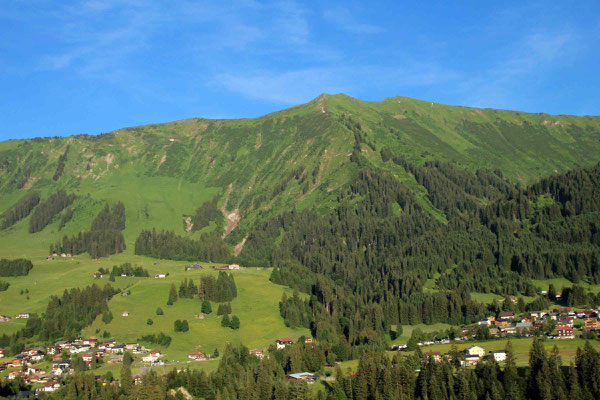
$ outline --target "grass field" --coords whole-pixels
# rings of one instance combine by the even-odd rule
[[[170,286],[173,282],[177,287],[184,278],[198,280],[202,274],[218,274],[209,268],[184,272],[185,262],[161,260],[158,266],[152,265],[156,260],[144,257],[121,254],[105,259],[95,261],[84,255],[67,260],[46,261],[42,258],[34,258],[34,267],[28,276],[5,278],[11,285],[7,291],[0,293],[0,314],[13,316],[21,312],[43,312],[51,295],[61,295],[65,288],[82,287],[93,284],[103,285],[109,283],[108,278],[94,279],[91,274],[100,267],[108,268],[127,261],[140,265],[149,270],[151,278],[117,277],[112,286],[119,288],[128,288],[132,294],[126,297],[117,295],[110,300],[109,307],[114,317],[110,324],[104,324],[99,316],[93,324],[82,333],[87,337],[100,336],[104,330],[110,332],[112,338],[124,342],[134,342],[143,334],[164,332],[172,337],[172,343],[167,349],[155,346],[166,353],[168,360],[185,361],[188,351],[197,350],[212,353],[216,347],[222,352],[226,342],[236,344],[243,343],[248,346],[266,348],[279,337],[297,338],[310,333],[306,330],[287,328],[279,314],[278,303],[284,291],[289,289],[269,282],[270,271],[261,269],[242,269],[234,272],[238,295],[232,302],[232,312],[240,318],[241,328],[236,331],[220,326],[221,317],[216,316],[217,304],[213,303],[213,312],[203,320],[194,319],[200,311],[202,302],[198,299],[180,299],[172,306],[166,306]],[[16,320],[6,323],[0,323],[0,334],[14,332],[24,325],[24,320]],[[174,333],[173,324],[176,319],[187,319],[191,329],[185,333]],[[170,273],[166,279],[154,279],[154,274],[159,272]],[[165,314],[157,317],[156,310],[160,306]],[[151,327],[145,323],[150,317],[154,322]],[[129,317],[121,317],[123,311],[129,311]],[[21,290],[29,290],[28,294],[20,294]]]

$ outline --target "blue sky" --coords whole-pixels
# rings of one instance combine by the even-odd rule
[[[514,109],[536,112],[600,115],[600,2],[481,2],[477,1],[403,2],[331,2],[255,1],[224,2],[123,0],[91,0],[82,2],[23,0],[0,0],[0,139],[107,132],[122,127],[194,117],[223,118],[253,117],[310,100],[322,93],[343,93],[365,100],[379,100],[386,97],[402,95],[451,104]]]

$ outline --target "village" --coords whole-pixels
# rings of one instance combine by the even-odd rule
[[[470,341],[476,341],[535,336],[542,336],[550,340],[567,340],[579,337],[588,338],[590,332],[600,332],[600,309],[589,309],[577,310],[570,307],[565,307],[552,311],[535,311],[521,314],[505,311],[481,320],[476,324],[469,326],[463,326],[460,330],[460,335],[453,338],[435,336],[429,340],[418,340],[414,345],[421,347]],[[492,350],[487,354],[483,345],[474,345],[465,348],[460,360],[460,365],[465,367],[474,366],[483,361],[493,360],[497,362],[505,361],[507,357],[507,350]],[[438,351],[424,352],[423,356],[428,356],[438,363],[444,360],[450,361],[453,356],[449,353],[442,354]],[[413,350],[408,341],[392,346],[391,351],[406,351]]]

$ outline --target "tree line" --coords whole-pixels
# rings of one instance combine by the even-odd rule
[[[74,201],[76,197],[74,194],[68,195],[65,190],[60,190],[49,196],[49,198],[39,203],[37,207],[34,210],[29,222],[29,233],[34,233],[42,230],[51,222],[53,218]]]
[[[183,236],[179,236],[171,231],[164,231],[158,232],[154,229],[151,231],[147,230],[143,230],[135,241],[135,255],[145,255],[157,258],[177,260],[195,261],[199,260],[219,262],[227,262],[231,257],[231,251],[221,237],[217,232],[206,233],[202,235],[196,240]]]
[[[26,276],[33,267],[33,263],[27,259],[11,259],[13,260],[5,259],[0,259],[0,276],[4,277],[15,276]]]
[[[92,258],[105,257],[109,255],[123,252],[125,249],[125,241],[121,232],[125,227],[125,208],[122,202],[118,202],[111,209],[107,203],[92,222],[90,231],[83,231],[70,237],[65,235],[62,240],[50,246],[50,253],[68,253],[76,255],[88,252]]]
[[[1,229],[5,229],[13,225],[17,222],[27,217],[38,204],[40,201],[40,197],[38,193],[31,193],[26,195],[22,198],[13,206],[7,210],[2,214],[2,223],[0,227]]]

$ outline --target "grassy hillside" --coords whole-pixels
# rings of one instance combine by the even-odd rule
[[[233,313],[240,318],[241,326],[237,331],[220,326],[221,317],[217,316],[217,303],[213,303],[213,312],[203,320],[196,319],[195,315],[201,312],[201,299],[180,299],[171,306],[166,305],[170,286],[173,282],[178,287],[183,278],[192,279],[197,283],[202,274],[212,274],[216,276],[217,272],[206,268],[202,270],[184,271],[185,262],[161,261],[158,266],[153,265],[155,260],[143,257],[122,255],[95,261],[84,255],[70,260],[46,261],[40,257],[33,258],[34,267],[28,276],[1,278],[11,284],[8,290],[0,293],[0,314],[15,315],[21,312],[40,313],[44,312],[50,295],[60,296],[65,289],[76,287],[84,287],[92,284],[103,285],[110,283],[107,276],[101,279],[94,279],[91,274],[101,267],[108,268],[126,261],[141,265],[150,272],[151,278],[117,277],[112,285],[116,288],[131,290],[131,295],[126,297],[117,295],[110,300],[109,306],[114,318],[109,324],[104,324],[99,316],[91,327],[83,331],[86,337],[100,337],[105,330],[118,340],[124,342],[136,341],[141,335],[162,332],[171,336],[173,340],[169,347],[153,346],[167,352],[169,360],[185,360],[188,352],[194,350],[212,353],[215,348],[222,350],[226,341],[235,344],[243,343],[248,346],[266,348],[280,337],[296,338],[309,334],[308,330],[287,328],[278,312],[279,302],[286,288],[269,282],[270,270],[244,269],[234,272],[238,295],[231,303]],[[0,334],[14,332],[25,326],[25,320],[0,323]],[[173,325],[176,319],[188,319],[190,330],[184,333],[175,333]],[[154,279],[154,273],[170,273],[166,279]],[[165,315],[156,316],[156,310],[160,305]],[[150,327],[145,323],[149,317],[155,322]],[[129,311],[129,317],[121,317],[123,311]]]
[[[380,150],[385,147],[417,164],[433,159],[454,162],[458,167],[472,171],[482,168],[499,168],[513,181],[527,183],[539,178],[577,167],[589,166],[600,160],[600,118],[531,114],[511,111],[450,106],[397,96],[377,102],[365,102],[342,95],[322,95],[311,102],[254,119],[226,120],[193,119],[123,129],[96,136],[83,135],[66,137],[8,141],[0,143],[0,211],[6,210],[26,194],[37,190],[43,199],[62,188],[79,196],[74,205],[74,216],[61,232],[57,232],[59,218],[39,233],[27,234],[28,218],[0,233],[0,256],[45,255],[49,244],[64,234],[72,234],[86,228],[105,202],[123,201],[126,207],[127,225],[124,235],[131,254],[134,240],[142,229],[161,228],[184,234],[183,214],[190,215],[203,203],[218,195],[218,205],[230,219],[228,241],[233,245],[240,243],[255,223],[294,207],[326,209],[335,205],[337,189],[357,175],[358,167],[348,159],[353,149],[354,134],[343,121],[360,125],[366,145],[361,146],[365,162],[386,170],[411,187],[431,212],[443,219],[443,213],[429,204],[426,189],[417,184],[413,176],[398,165],[381,161]],[[60,157],[65,159],[63,173],[59,174]],[[214,223],[200,232],[216,229]]]

